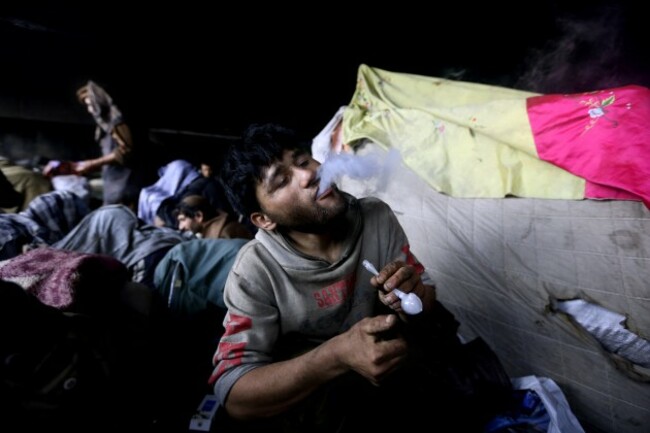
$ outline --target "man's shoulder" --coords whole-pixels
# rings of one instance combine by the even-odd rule
[[[388,204],[382,200],[376,197],[369,196],[358,199],[359,205],[364,212],[369,211],[380,211],[378,210],[388,211],[392,212],[392,210]]]
[[[242,246],[236,256],[230,271],[239,280],[244,279],[250,283],[254,281],[258,283],[267,281],[269,275],[273,275],[281,270],[281,267],[275,259],[270,251],[266,248],[264,244],[257,239],[252,239]]]
[[[245,243],[241,248],[238,254],[239,256],[243,256],[260,255],[260,249],[264,249],[263,245],[260,242],[257,238],[254,238]]]
[[[234,266],[237,267],[241,266],[248,267],[257,267],[261,266],[263,262],[266,262],[266,257],[270,256],[268,249],[256,238],[255,238],[245,243],[239,250]]]

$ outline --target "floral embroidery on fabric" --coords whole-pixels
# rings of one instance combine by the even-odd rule
[[[585,105],[588,109],[588,114],[590,119],[587,125],[585,125],[585,129],[581,135],[587,132],[596,125],[596,124],[601,118],[609,122],[613,128],[618,126],[618,121],[607,116],[608,111],[605,107],[612,105],[616,100],[614,92],[610,91],[609,96],[602,100],[599,96],[592,96],[585,100],[586,99],[581,100],[579,104]]]

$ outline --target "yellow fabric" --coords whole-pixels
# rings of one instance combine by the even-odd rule
[[[509,195],[524,197],[574,199],[584,198],[585,181],[557,167],[538,158],[526,110],[526,98],[537,94],[506,88],[409,74],[389,72],[362,64],[359,69],[356,91],[343,116],[343,141],[353,145],[367,138],[386,148],[391,147],[399,149],[405,163],[437,191],[456,197],[503,197]]]
[[[33,171],[21,166],[16,165],[6,159],[0,158],[0,169],[12,185],[15,190],[23,194],[24,198],[22,205],[12,208],[5,208],[1,210],[8,213],[16,213],[25,210],[33,199],[38,196],[53,190],[50,180],[41,174]]]

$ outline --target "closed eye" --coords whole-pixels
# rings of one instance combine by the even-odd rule
[[[312,159],[309,153],[303,150],[296,150],[293,155],[294,165],[300,168],[304,168],[308,167]]]

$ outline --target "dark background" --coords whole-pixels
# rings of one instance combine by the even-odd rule
[[[99,150],[93,139],[94,123],[75,97],[75,90],[91,78],[107,90],[132,126],[154,132],[156,161],[182,157],[196,161],[198,155],[220,155],[249,122],[275,121],[294,128],[309,138],[315,136],[340,106],[349,103],[355,88],[357,68],[363,63],[387,70],[499,85],[543,93],[571,93],[631,84],[650,86],[650,43],[647,7],[643,1],[546,1],[506,2],[484,1],[475,5],[465,1],[435,2],[365,2],[363,9],[329,3],[293,2],[293,7],[285,9],[253,2],[166,2],[170,7],[135,1],[88,2],[83,6],[58,2],[46,6],[8,5],[6,1],[0,6],[0,154],[15,159],[81,159],[98,155]],[[198,342],[211,328],[173,326],[164,336],[164,345],[179,365],[152,378],[161,379],[149,384],[147,374],[134,380],[136,391],[124,396],[124,403],[145,419],[151,404],[160,418],[156,431],[163,431],[165,422],[185,427],[205,387],[205,376],[185,378],[202,364],[194,359],[209,360],[213,346],[204,355]],[[165,370],[171,361],[165,362],[146,367],[146,372]]]
[[[33,132],[46,122],[91,127],[91,119],[75,99],[75,90],[90,78],[106,89],[131,123],[149,128],[184,132],[220,137],[237,136],[249,122],[277,121],[312,137],[326,124],[338,107],[352,98],[358,66],[363,63],[388,70],[493,84],[546,93],[584,91],[629,84],[650,85],[647,23],[641,2],[585,1],[522,2],[517,8],[487,1],[474,5],[464,2],[407,4],[393,1],[392,7],[370,2],[356,9],[348,5],[300,3],[285,9],[269,5],[175,2],[173,7],[121,2],[94,2],[87,5],[3,6],[0,16],[0,119],[29,121],[23,128]],[[10,146],[5,134],[4,147]]]

